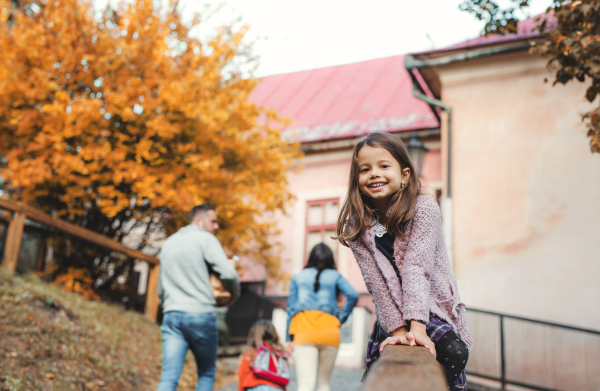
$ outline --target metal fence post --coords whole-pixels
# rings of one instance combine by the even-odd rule
[[[506,376],[505,357],[504,334],[504,316],[500,314],[500,334],[501,356],[501,380],[502,390],[505,390],[506,384]]]

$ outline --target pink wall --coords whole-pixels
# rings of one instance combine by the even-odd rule
[[[468,306],[598,329],[600,322],[600,311],[597,302],[600,295],[598,251],[600,232],[600,156],[591,154],[580,114],[591,107],[584,99],[585,85],[577,82],[552,87],[551,83],[544,84],[543,78],[553,79],[546,69],[544,61],[525,52],[462,63],[440,69],[443,100],[453,108],[452,157],[454,234],[454,265],[462,298]]]
[[[425,156],[423,164],[423,172],[421,178],[422,183],[426,185],[426,184],[434,182],[439,182],[442,180],[441,163],[441,152],[440,148],[431,148]]]

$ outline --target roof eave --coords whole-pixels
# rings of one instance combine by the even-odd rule
[[[443,66],[448,65],[453,63],[467,61],[491,56],[519,51],[529,50],[532,46],[531,42],[533,38],[529,38],[498,43],[491,45],[483,45],[475,47],[470,47],[445,51],[441,51],[433,53],[419,53],[409,54],[405,56],[405,66],[407,70]]]
[[[441,99],[441,87],[438,75],[434,68],[446,66],[451,64],[474,60],[504,54],[529,50],[532,46],[532,41],[535,41],[541,37],[525,38],[508,41],[457,49],[440,50],[433,52],[426,52],[409,54],[405,56],[405,67],[409,73],[413,74],[413,70],[418,70],[422,77],[429,87],[436,99]]]
[[[366,135],[358,135],[353,137],[312,141],[306,142],[300,142],[302,152],[307,153],[313,153],[326,152],[338,150],[351,149],[355,146],[359,139]],[[388,131],[385,133],[391,133],[396,135],[403,139],[408,139],[414,131],[416,132],[420,138],[425,138],[435,136],[439,136],[441,132],[439,127],[434,128],[404,129],[393,131]]]

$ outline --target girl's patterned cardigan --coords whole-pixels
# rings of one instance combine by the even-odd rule
[[[394,257],[402,279],[402,287],[392,266],[385,256],[376,248],[374,227],[366,228],[361,238],[349,243],[361,271],[368,290],[372,296],[379,324],[390,333],[414,320],[428,321],[430,313],[449,323],[471,351],[473,344],[473,340],[467,328],[464,305],[460,300],[455,279],[447,255],[442,229],[440,208],[429,196],[422,195],[417,198],[414,216],[405,229],[408,236],[397,235],[394,244]]]

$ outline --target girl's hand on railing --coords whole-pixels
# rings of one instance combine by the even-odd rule
[[[393,332],[391,337],[386,338],[381,344],[379,349],[381,354],[385,346],[390,345],[395,345],[399,344],[408,345],[409,342],[406,336],[408,332],[408,327],[401,327],[401,328]]]
[[[405,335],[408,341],[410,346],[414,346],[419,345],[424,347],[429,350],[432,355],[436,358],[436,352],[434,343],[430,339],[426,332],[426,326],[420,323],[415,321],[411,321],[411,330]]]

